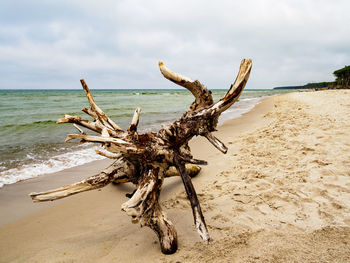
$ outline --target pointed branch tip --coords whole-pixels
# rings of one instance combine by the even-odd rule
[[[194,220],[195,225],[197,229],[197,231],[202,239],[207,242],[210,238],[209,235],[203,214],[202,213],[199,201],[195,190],[190,177],[186,174],[186,170],[184,162],[183,162],[179,156],[175,156],[174,159],[174,164],[180,175],[182,179],[187,195],[188,198],[191,204]]]
[[[226,154],[228,149],[221,141],[210,133],[207,133],[203,135],[208,139],[208,140],[211,144],[223,153]]]

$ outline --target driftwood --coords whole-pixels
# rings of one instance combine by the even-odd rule
[[[98,174],[77,183],[50,191],[30,194],[31,198],[36,202],[55,200],[85,191],[103,187],[112,182],[117,183],[132,182],[137,186],[137,190],[131,195],[129,200],[122,204],[122,210],[132,217],[133,222],[139,221],[142,226],[147,226],[155,231],[159,239],[162,252],[166,254],[174,253],[177,249],[177,237],[176,230],[163,211],[159,203],[160,191],[165,177],[180,175],[182,179],[193,213],[195,225],[200,236],[204,241],[209,242],[210,238],[201,208],[190,175],[195,175],[200,169],[197,165],[206,165],[207,161],[194,159],[191,154],[188,142],[192,137],[200,135],[206,137],[220,152],[227,153],[227,147],[212,134],[216,129],[220,114],[230,107],[239,97],[242,92],[249,77],[252,64],[251,60],[244,59],[241,63],[239,72],[234,84],[230,88],[224,97],[214,104],[211,93],[199,80],[194,81],[171,71],[159,61],[160,70],[164,77],[171,81],[188,89],[194,95],[195,100],[181,118],[169,125],[162,127],[157,133],[151,132],[138,135],[137,128],[139,122],[140,108],[136,109],[129,128],[125,131],[110,119],[96,104],[88,87],[82,78],[81,83],[90,104],[90,108],[83,108],[84,112],[93,117],[94,121],[85,120],[77,116],[64,115],[56,123],[73,123],[78,130],[80,134],[69,134],[65,140],[79,139],[83,142],[91,142],[100,143],[104,149],[95,151],[99,154],[112,159],[116,159],[114,163]],[[87,128],[101,135],[98,136],[88,135],[81,129],[77,125]]]

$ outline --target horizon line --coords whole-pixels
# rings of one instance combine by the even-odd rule
[[[67,91],[82,90],[81,88],[67,89],[45,89],[41,88],[35,89],[18,88],[8,89],[4,89],[0,88],[0,91],[23,91],[28,90],[33,91],[37,90],[38,91]],[[142,89],[138,88],[133,89],[115,88],[116,89],[110,88],[95,88],[97,89],[91,88],[90,90],[134,90],[167,90],[188,91],[184,88],[180,88],[164,89],[158,88],[160,89],[152,88],[146,88]],[[272,90],[275,88],[266,88],[264,89],[260,88],[254,89],[256,88],[248,88],[244,90]],[[226,91],[228,89],[223,88],[223,89],[214,88],[209,90],[222,90]]]

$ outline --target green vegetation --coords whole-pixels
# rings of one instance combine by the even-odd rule
[[[292,86],[276,87],[273,89],[320,89],[325,88],[333,84],[335,82],[320,82],[318,83],[309,83],[305,85],[301,86]]]
[[[322,89],[350,89],[350,66],[344,66],[346,67],[337,70],[333,72],[333,73],[336,78],[337,79],[333,82],[327,82],[309,83],[305,85],[301,86],[292,86],[276,87],[273,89],[317,89],[315,90]]]
[[[333,72],[336,78],[336,83],[337,85],[350,88],[350,66],[346,66]]]
[[[304,86],[304,87],[309,88],[322,88],[327,87],[335,82],[319,82],[317,83],[309,83]]]

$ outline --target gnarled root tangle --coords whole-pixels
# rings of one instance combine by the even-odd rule
[[[195,81],[169,70],[163,63],[159,62],[160,71],[165,78],[189,90],[194,95],[195,100],[179,120],[161,128],[158,132],[150,132],[143,134],[138,134],[137,129],[141,109],[137,108],[127,130],[122,129],[97,106],[89,89],[83,79],[81,83],[91,106],[82,110],[95,120],[90,121],[77,116],[65,115],[56,122],[59,123],[73,123],[80,134],[68,134],[66,140],[79,139],[83,142],[93,142],[99,144],[104,148],[95,152],[116,161],[100,173],[77,183],[46,192],[29,194],[35,202],[39,202],[60,199],[81,192],[100,188],[112,182],[117,183],[132,182],[138,187],[130,199],[122,205],[122,210],[132,217],[133,222],[139,221],[141,225],[150,227],[158,236],[162,252],[166,254],[174,253],[177,249],[177,236],[175,228],[163,212],[159,203],[160,190],[165,178],[172,176],[180,176],[191,204],[195,225],[200,236],[204,241],[209,242],[210,238],[202,211],[191,178],[198,173],[200,169],[199,165],[206,165],[207,161],[194,159],[187,143],[195,136],[203,136],[220,151],[225,154],[228,149],[221,141],[211,133],[215,131],[220,114],[229,108],[240,96],[248,80],[252,65],[251,59],[243,59],[236,79],[224,97],[218,101],[214,102],[210,91],[196,79]],[[100,136],[87,135],[79,126],[95,131]]]

